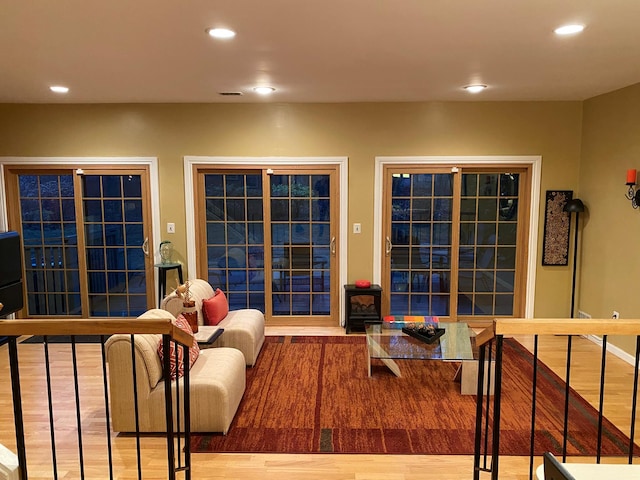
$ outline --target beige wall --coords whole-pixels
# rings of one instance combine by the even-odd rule
[[[640,235],[640,210],[633,210],[630,201],[625,198],[626,189],[625,182],[627,169],[634,168],[640,170],[640,83],[633,86],[587,100],[584,104],[582,159],[580,174],[580,196],[589,210],[585,217],[581,261],[582,268],[579,303],[579,308],[595,318],[610,318],[614,310],[618,311],[622,318],[640,318],[640,297],[637,282],[640,271],[640,254],[638,250]],[[635,352],[635,338],[612,338],[615,343],[630,352]]]
[[[541,197],[547,189],[577,190],[580,158],[582,102],[464,102],[456,103],[340,104],[259,104],[103,105],[0,105],[0,156],[157,156],[159,161],[161,223],[176,222],[177,233],[171,237],[178,255],[186,260],[186,247],[182,156],[187,155],[237,156],[345,156],[349,158],[349,223],[362,222],[362,235],[348,234],[348,280],[372,277],[374,156],[397,155],[539,155],[543,156]],[[535,315],[539,317],[566,317],[569,313],[570,289],[570,267],[541,267],[538,259],[536,290]],[[539,259],[542,234],[540,230],[538,251]],[[625,206],[626,214],[638,213]],[[616,183],[616,195],[623,193]],[[543,226],[542,211],[538,219]]]

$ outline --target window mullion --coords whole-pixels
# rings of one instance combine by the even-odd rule
[[[458,281],[460,234],[461,198],[461,181],[463,169],[459,168],[453,174],[453,191],[452,214],[452,235],[451,258],[450,300],[450,315],[452,320],[458,320]]]

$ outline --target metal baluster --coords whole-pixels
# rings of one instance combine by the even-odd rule
[[[537,398],[537,384],[538,362],[538,335],[534,335],[533,369],[532,376],[532,406],[531,417],[530,454],[529,479],[533,480],[534,464],[533,466],[534,458],[535,426]]]
[[[491,368],[490,368],[493,351],[493,339],[488,344],[488,359],[487,363],[489,367],[487,374],[487,387],[486,400],[487,410],[485,418],[485,468],[487,468],[486,464],[488,448],[489,424],[489,416],[490,394],[491,372]],[[484,390],[484,385],[482,387]]]
[[[12,391],[14,414],[14,423],[16,435],[16,442],[18,462],[20,466],[19,472],[21,480],[27,480],[28,476],[26,454],[26,449],[24,433],[24,425],[21,396],[21,391],[19,371],[17,345],[17,337],[9,337],[9,353],[11,376]]]
[[[112,445],[110,433],[110,417],[109,398],[107,380],[107,370],[106,366],[107,362],[105,344],[105,335],[100,336],[101,342],[102,364],[103,381],[103,385],[105,405],[106,435],[108,455],[109,475],[110,480],[114,478],[113,473],[113,464]]]
[[[173,420],[171,386],[170,363],[170,336],[164,333],[163,338],[163,350],[164,354],[163,359],[163,372],[165,387],[165,402],[166,424],[167,446],[168,480],[175,480],[176,476],[174,467],[175,463]]]
[[[77,365],[77,360],[75,334],[71,336],[72,362],[73,366],[74,388],[75,392],[76,414],[77,431],[78,439],[79,460],[80,474],[82,479],[84,479],[84,458],[83,454],[82,431],[81,415],[80,404],[79,389]]]
[[[137,384],[136,360],[135,349],[135,337],[133,333],[130,336],[132,363],[132,376],[134,395],[134,417],[135,421],[136,443],[138,479],[142,480],[141,453],[139,419],[138,393]]]
[[[598,424],[597,447],[597,452],[596,463],[600,463],[602,444],[602,434],[603,412],[605,378],[606,362],[607,340],[607,335],[603,335],[602,354],[601,363],[600,386],[599,406],[598,413]]]
[[[634,366],[634,377],[632,399],[632,406],[630,428],[630,436],[628,463],[633,464],[634,441],[635,433],[635,426],[637,402],[638,388],[638,380],[640,364],[640,336],[636,336],[636,350]]]
[[[476,428],[474,458],[474,480],[479,480],[479,471],[491,471],[493,464],[489,467],[487,463],[488,451],[489,424],[490,410],[490,388],[491,386],[490,373],[487,377],[487,388],[486,403],[482,403],[485,401],[484,389],[485,367],[486,362],[490,369],[493,344],[493,340],[479,348],[478,370],[476,410]],[[480,454],[482,443],[482,438],[484,438],[483,458],[483,465],[480,467]],[[485,412],[484,433],[482,429],[482,419],[483,405],[486,405]],[[487,363],[487,352],[489,352]]]
[[[57,467],[57,461],[56,446],[55,433],[53,409],[52,395],[51,382],[49,353],[48,336],[43,336],[43,342],[45,358],[45,366],[48,402],[49,418],[50,431],[52,455],[52,464],[54,479],[57,480],[58,476]]]
[[[181,450],[181,443],[180,430],[181,432],[180,422],[181,418],[180,413],[180,400],[179,373],[177,369],[175,382],[176,386],[176,426],[177,444],[177,448],[178,470],[180,470],[182,465],[181,461],[182,459],[180,454]],[[181,345],[174,341],[176,365],[179,365],[179,353],[181,350],[183,361],[182,363],[183,367],[183,371],[186,370],[190,361],[188,355],[187,346]]]
[[[479,347],[479,357],[477,385],[476,410],[475,442],[474,451],[474,480],[479,480],[480,476],[480,451],[482,440],[482,420],[483,404],[482,385],[484,381],[484,364],[487,346],[486,344]],[[486,449],[485,451],[485,466],[486,464]]]
[[[184,450],[185,462],[185,480],[191,480],[191,460],[190,439],[191,435],[190,424],[190,362],[187,362],[185,367],[184,384],[184,405],[185,413],[184,411],[185,431],[185,446]]]
[[[491,472],[491,480],[498,480],[499,468],[499,451],[500,415],[501,392],[502,382],[502,366],[503,344],[503,335],[498,335],[496,338],[495,370],[496,369],[495,379],[494,404],[493,412],[494,417],[492,453]]]
[[[567,451],[568,420],[569,403],[570,385],[570,374],[571,358],[572,336],[569,334],[567,344],[567,353],[565,381],[565,392],[564,415],[563,436],[562,461],[566,463]]]

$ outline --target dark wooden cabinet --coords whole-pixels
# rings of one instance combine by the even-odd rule
[[[372,285],[366,288],[359,288],[352,284],[348,284],[344,286],[345,292],[345,325],[346,333],[351,333],[352,330],[364,331],[364,322],[379,322],[382,320],[381,315],[381,300],[382,288],[378,285]]]
[[[22,259],[20,238],[17,232],[4,232],[0,234],[0,319],[18,311],[23,308]],[[7,337],[0,337],[0,346],[7,341]]]
[[[3,318],[22,309],[23,305],[22,259],[20,236],[17,232],[4,232],[0,234],[0,318]]]

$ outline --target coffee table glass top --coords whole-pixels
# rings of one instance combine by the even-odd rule
[[[412,337],[402,332],[402,328],[413,324],[413,322],[384,322],[380,323],[366,323],[365,328],[370,359],[376,359],[460,360],[474,360],[475,332],[466,323],[456,322],[449,323],[441,322],[433,324],[437,328],[443,328],[446,332],[432,343],[426,343],[421,340]]]

